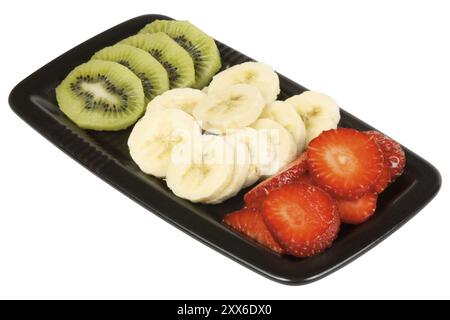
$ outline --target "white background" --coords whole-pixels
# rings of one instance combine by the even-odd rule
[[[450,228],[449,191],[446,179],[450,171],[449,146],[450,41],[450,8],[447,1],[280,1],[113,1],[16,1],[0,2],[1,57],[2,65],[0,87],[1,106],[0,113],[1,130],[0,273],[0,298],[232,298],[303,299],[326,298],[450,298],[450,281],[449,232]],[[443,186],[437,198],[401,229],[368,253],[332,275],[315,283],[300,287],[285,286],[268,280],[224,257],[164,222],[106,184],[65,155],[16,116],[7,106],[7,96],[16,83],[54,58],[96,34],[126,20],[147,13],[161,13],[180,19],[188,19],[216,38],[256,59],[270,64],[278,71],[311,89],[322,91],[332,96],[347,110],[393,137],[435,165],[443,176]]]

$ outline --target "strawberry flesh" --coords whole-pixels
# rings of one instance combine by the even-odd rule
[[[383,153],[378,146],[369,136],[354,129],[346,128],[340,128],[326,131],[310,142],[307,149],[307,160],[309,172],[316,184],[332,194],[335,198],[353,199],[357,199],[372,189],[377,181],[382,172],[384,165]]]
[[[389,168],[389,164],[385,159],[383,169],[378,179],[373,188],[373,192],[374,191],[379,194],[387,188],[391,181],[391,173]]]
[[[300,180],[304,179],[307,171],[306,154],[305,152],[295,160],[288,165],[286,169],[279,173],[261,182],[249,191],[244,195],[244,201],[247,207],[260,207],[264,199],[271,191],[276,189],[284,185],[300,181]]]
[[[349,200],[337,199],[336,202],[338,209],[342,222],[349,224],[359,224],[365,221],[371,217],[374,213],[376,208],[377,202],[378,193],[369,193],[356,200]]]
[[[224,219],[224,223],[226,224],[235,230],[243,234],[264,246],[277,253],[283,253],[284,251],[274,239],[269,231],[266,226],[260,214],[257,210],[246,208],[227,214]]]
[[[309,184],[301,183],[296,183],[283,186],[277,190],[273,190],[266,198],[263,204],[262,216],[268,228],[281,247],[285,249],[287,253],[299,257],[307,257],[318,254],[330,247],[338,233],[340,225],[340,218],[334,201],[329,194],[318,187]]]
[[[386,162],[389,168],[390,174],[390,181],[392,182],[396,180],[403,172],[405,167],[406,161],[405,154],[400,144],[383,134],[377,131],[372,130],[364,132],[365,134],[369,136],[375,141],[382,151]]]

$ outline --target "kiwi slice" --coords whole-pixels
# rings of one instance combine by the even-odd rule
[[[213,38],[210,37],[198,28],[187,21],[161,20],[157,20],[145,26],[140,32],[142,34],[149,33],[164,32],[173,39],[190,54],[194,62],[195,72],[195,83],[194,88],[202,89],[204,87],[208,85],[212,78],[221,68],[221,60],[219,51]]]
[[[176,88],[189,87],[193,85],[195,81],[195,71],[193,61],[189,54],[180,46],[177,43],[164,33],[156,33],[152,34],[140,34],[132,36],[119,42],[121,44],[125,44],[133,46],[148,52],[157,60],[161,63],[166,70],[168,74],[170,84],[170,88]]]
[[[116,45],[102,49],[93,55],[92,59],[95,59],[116,62],[126,67],[138,76],[142,83],[146,100],[146,104],[156,96],[161,94],[169,89],[169,81],[167,72],[164,68],[155,58],[145,51],[128,45],[120,44],[116,44]]]
[[[97,130],[109,130],[113,131],[127,128],[138,120],[144,111],[145,107],[143,86],[140,80],[132,71],[118,63],[114,62],[98,60],[92,60],[79,66],[72,70],[56,89],[56,96],[58,104],[63,113],[67,115],[71,120],[81,128]]]

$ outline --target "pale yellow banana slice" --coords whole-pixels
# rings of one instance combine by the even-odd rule
[[[229,87],[225,90],[220,91],[215,94],[208,93],[207,97],[201,101],[197,107],[193,111],[193,115],[199,122],[201,127],[205,130],[215,133],[219,132],[224,133],[229,129],[234,129],[246,127],[255,121],[260,115],[264,107],[264,101],[260,93],[255,87],[245,84],[237,84]]]
[[[258,132],[254,129],[250,127],[245,127],[247,128],[232,130],[227,130],[227,135],[244,143],[248,148],[250,156],[250,164],[246,180],[244,183],[243,188],[247,187],[253,184],[258,181],[261,175],[259,166],[258,165]]]
[[[223,136],[207,135],[203,135],[194,146],[194,151],[192,156],[182,156],[187,149],[186,155],[190,153],[190,147],[184,148],[183,144],[177,145],[176,156],[172,157],[167,170],[166,182],[169,188],[179,197],[195,202],[208,202],[217,197],[229,183],[233,177],[235,156],[233,147],[226,140]]]
[[[281,170],[296,157],[296,152],[297,146],[291,134],[281,125],[273,120],[264,118],[258,120],[251,126],[258,131],[258,164],[262,176],[266,177],[277,173]]]
[[[177,88],[165,92],[162,94],[156,97],[148,104],[146,112],[150,112],[156,108],[160,107],[165,108],[176,108],[180,109],[185,112],[192,115],[192,111],[200,102],[200,101],[206,97],[206,94],[200,90],[189,88]]]
[[[231,144],[235,151],[235,161],[234,168],[231,179],[226,187],[215,197],[211,199],[206,201],[206,203],[215,204],[220,203],[236,195],[243,187],[248,175],[251,160],[249,152],[247,145],[231,137],[227,137],[227,141]]]
[[[128,142],[131,157],[143,172],[159,177],[165,177],[170,160],[173,147],[179,143],[191,143],[196,135],[201,135],[201,130],[193,117],[179,109],[156,109],[139,120],[134,127],[129,137]]]
[[[322,132],[328,130],[336,128],[340,120],[340,114],[338,105],[332,98],[324,94],[312,91],[306,91],[301,94],[294,96],[285,101],[292,105],[303,120],[306,130],[306,143],[308,143]]]
[[[280,92],[280,87],[279,78],[273,69],[273,68],[263,63],[257,62],[247,62],[233,66],[217,74],[213,78],[208,88],[208,93],[217,93],[222,91],[235,84],[248,84],[257,88],[260,92],[264,99],[266,104],[269,104],[276,100],[277,97]]]
[[[285,101],[276,101],[271,104],[266,106],[263,111],[260,117],[263,118],[267,118],[276,121],[289,131],[289,132],[293,137],[296,143],[297,147],[297,154],[301,153],[304,149],[305,145],[306,135],[305,126],[301,117],[289,103]]]

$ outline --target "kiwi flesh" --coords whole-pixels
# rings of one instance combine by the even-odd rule
[[[119,43],[133,46],[143,50],[151,54],[155,59],[159,61],[166,70],[168,74],[170,84],[170,88],[176,88],[189,87],[193,85],[195,81],[195,71],[193,61],[188,52],[181,47],[177,43],[164,33],[160,32],[161,33],[147,34],[140,34],[132,36],[121,41]]]
[[[209,84],[212,78],[221,68],[221,61],[220,54],[214,39],[210,37],[194,25],[187,21],[165,20],[157,20],[145,26],[139,33],[142,34],[148,33],[152,34],[158,32],[163,32],[173,39],[190,54],[194,62],[195,72],[195,79],[196,77],[194,88],[201,89]]]
[[[126,67],[138,76],[142,83],[146,100],[146,104],[156,96],[161,94],[169,89],[169,81],[167,72],[164,68],[155,58],[145,51],[128,45],[120,44],[116,44],[116,45],[102,49],[93,55],[92,59],[116,62]]]
[[[114,131],[124,129],[135,123],[144,111],[145,107],[143,86],[139,78],[131,71],[119,63],[99,60],[92,60],[73,69],[59,85],[56,89],[56,96],[58,104],[63,113],[67,115],[71,120],[81,128],[97,130],[107,130]]]

